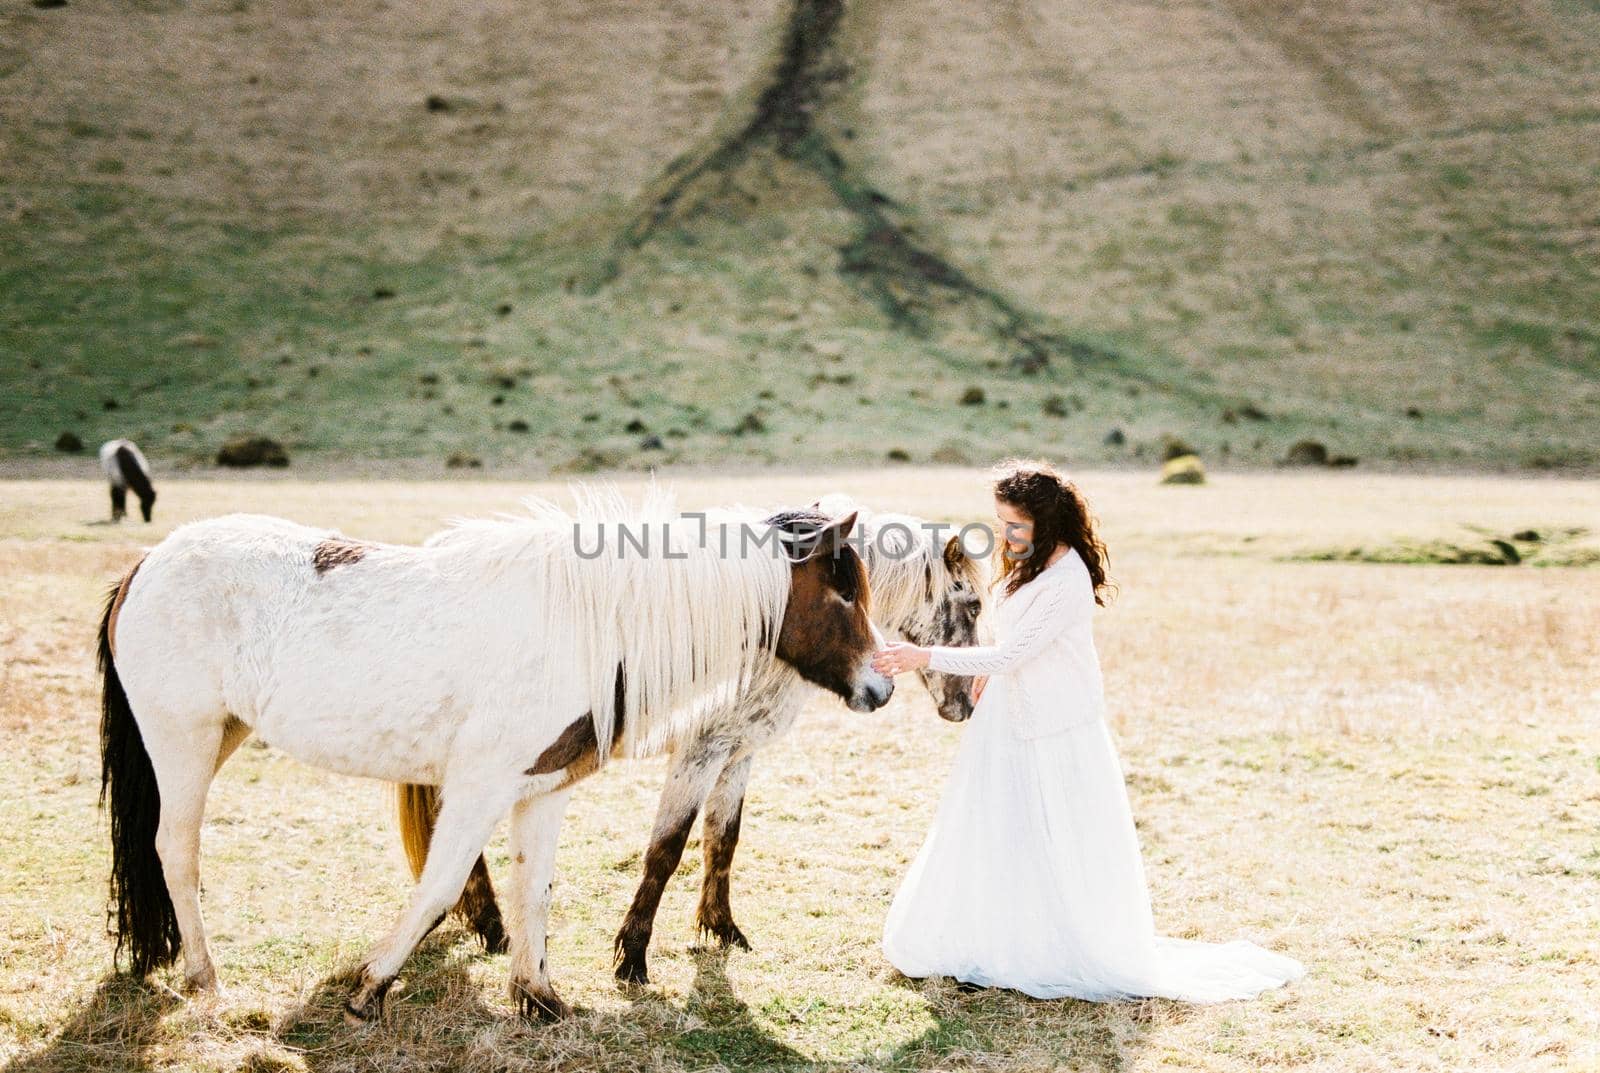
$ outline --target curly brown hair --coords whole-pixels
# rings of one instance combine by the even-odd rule
[[[1107,578],[1108,551],[1097,533],[1098,523],[1078,487],[1043,460],[1008,458],[994,467],[994,497],[1020,510],[1032,523],[1031,547],[1025,556],[1011,557],[1004,539],[998,542],[996,579],[1005,583],[1005,593],[1012,594],[1043,571],[1058,547],[1064,544],[1077,551],[1088,570],[1094,589],[1096,603],[1103,606],[1115,587]]]

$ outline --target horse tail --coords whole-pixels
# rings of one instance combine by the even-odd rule
[[[420,879],[428,854],[438,809],[438,789],[431,785],[403,783],[396,786],[396,803],[401,839],[413,879]]]
[[[127,444],[117,447],[114,457],[114,461],[125,485],[136,494],[148,521],[150,507],[156,498],[149,472],[142,460]]]
[[[98,663],[103,682],[101,727],[102,779],[100,805],[104,808],[109,797],[112,858],[108,929],[117,939],[113,963],[119,963],[126,949],[130,971],[138,977],[176,960],[181,943],[176,916],[155,842],[160,818],[160,794],[153,767],[116,669],[112,649],[112,625],[133,576],[132,572],[109,592],[99,630]]]
[[[402,843],[413,878],[419,880],[427,859],[439,806],[439,790],[431,785],[404,783],[396,786],[396,805]],[[476,933],[490,953],[506,952],[509,942],[484,857],[480,854],[471,871],[453,911]]]

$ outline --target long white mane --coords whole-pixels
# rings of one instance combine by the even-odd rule
[[[937,535],[925,519],[910,514],[872,511],[844,493],[831,493],[818,501],[816,510],[833,518],[854,511],[858,516],[859,537],[866,546],[865,558],[872,594],[872,616],[879,624],[898,625],[927,611],[930,600],[949,585],[951,571],[943,557],[944,542],[956,534],[957,526],[947,526]],[[971,583],[981,599],[985,597],[989,572],[986,561],[968,558],[967,563]]]
[[[637,507],[629,504],[614,485],[575,482],[570,489],[578,506],[572,512],[542,497],[523,500],[526,514],[456,521],[424,542],[427,547],[462,551],[473,567],[501,570],[535,586],[535,604],[527,612],[575,639],[580,664],[571,671],[581,677],[592,713],[601,764],[619,741],[624,756],[650,755],[705,712],[732,701],[772,664],[789,593],[791,569],[775,540],[759,541],[772,533],[755,512],[721,510],[686,516],[677,511],[673,494],[651,481]]]

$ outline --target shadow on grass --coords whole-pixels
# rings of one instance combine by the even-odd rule
[[[1159,998],[1119,1002],[1091,1002],[1072,999],[1037,999],[1010,989],[964,987],[952,981],[912,979],[896,974],[894,984],[924,997],[936,1025],[921,1036],[895,1049],[878,1067],[897,1071],[943,1067],[944,1057],[960,1050],[967,1059],[988,1063],[1014,1057],[1021,1068],[1035,1068],[1041,1059],[1051,1065],[1087,1070],[1116,1071],[1128,1068],[1155,1023],[1169,1024],[1186,1019],[1193,1007]]]
[[[694,950],[695,976],[687,998],[681,1004],[649,988],[629,989],[629,1004],[621,1009],[578,1009],[574,1017],[553,1026],[524,1022],[490,980],[502,974],[473,972],[486,956],[459,935],[434,936],[412,956],[380,1022],[358,1028],[345,1025],[342,1009],[355,975],[352,968],[325,977],[296,1005],[279,1016],[236,1009],[225,1020],[249,1040],[250,1053],[223,1060],[243,1073],[299,1068],[315,1073],[449,1069],[466,1073],[515,1069],[608,1070],[731,1070],[910,1071],[973,1065],[1007,1068],[1064,1067],[1100,1070],[1124,1070],[1141,1048],[1152,1024],[1184,1017],[1182,1004],[1152,1002],[1113,1004],[1034,1000],[1006,991],[962,992],[947,982],[896,979],[896,985],[923,1000],[916,1013],[933,1021],[921,1033],[898,1044],[834,1059],[813,1059],[783,1037],[783,1010],[753,1011],[728,980],[726,950]],[[4,1067],[0,1073],[64,1073],[154,1069],[146,1054],[160,1034],[162,1018],[182,1001],[168,991],[121,977],[103,981],[49,1045]],[[905,1014],[906,1006],[892,1003],[879,1011],[871,1005],[821,1008],[805,1017],[839,1015],[840,1044],[854,1031],[872,1035],[870,1021]]]
[[[802,1054],[765,1027],[733,989],[726,975],[727,951],[695,951],[696,976],[685,1011],[705,1025],[678,1036],[675,1047],[686,1069],[720,1066],[731,1069],[856,1071],[864,1068],[897,1071],[947,1067],[953,1058],[961,1063],[1002,1064],[1013,1056],[1083,1069],[1116,1070],[1126,1068],[1155,1018],[1181,1017],[1182,1004],[1151,1001],[1119,1004],[1034,1000],[1014,992],[991,990],[964,992],[945,982],[928,983],[897,976],[896,985],[925,997],[934,1024],[918,1036],[899,1045],[837,1061],[817,1061]],[[635,1000],[635,1005],[665,1000],[651,996]]]
[[[690,1068],[701,1068],[713,1061],[733,1069],[748,1068],[776,1069],[806,1066],[809,1060],[763,1027],[735,992],[725,972],[729,951],[722,949],[697,949],[691,952],[697,969],[685,1011],[704,1023],[705,1027],[691,1030],[678,1037],[676,1047]]]
[[[353,966],[323,978],[304,1000],[277,1019],[271,1037],[285,1049],[300,1055],[308,1070],[346,1070],[375,1063],[378,1068],[405,1068],[408,1058],[469,1052],[479,1032],[506,1019],[507,1011],[487,1004],[483,984],[472,976],[471,967],[486,958],[480,947],[456,934],[432,935],[411,955],[401,973],[401,985],[389,993],[382,1018],[365,1026],[348,1026],[343,1009],[360,971]]]
[[[21,1057],[3,1067],[3,1073],[69,1073],[73,1071],[144,1070],[153,1068],[146,1061],[146,1052],[157,1036],[163,1015],[181,1001],[172,993],[126,976],[111,976],[102,981],[70,1018],[59,1034],[44,1048]]]

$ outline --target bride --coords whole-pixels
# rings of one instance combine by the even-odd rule
[[[1039,998],[1102,1000],[1157,996],[1203,1003],[1247,997],[1303,976],[1301,963],[1242,940],[1219,944],[1157,936],[1119,758],[1109,735],[1090,615],[1106,591],[1106,551],[1079,490],[1046,463],[1011,460],[1001,465],[993,493],[1003,536],[996,646],[968,648],[890,643],[875,656],[874,667],[891,675],[918,668],[975,677],[973,724],[964,734],[932,827],[893,900],[886,922],[882,948],[889,961],[907,977],[949,976],[966,985],[1011,988]]]

